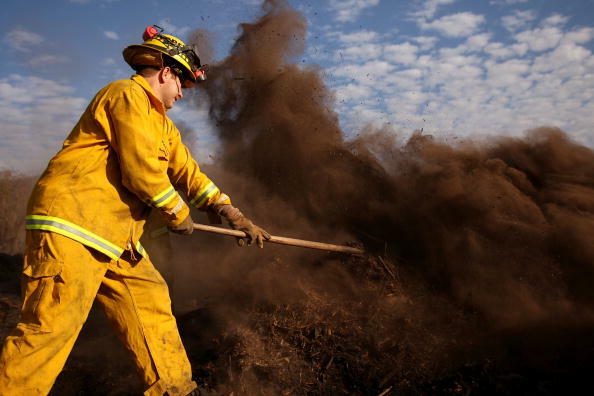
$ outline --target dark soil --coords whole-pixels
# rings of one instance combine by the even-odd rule
[[[247,317],[240,326],[233,327],[234,318],[222,318],[215,314],[217,307],[207,307],[188,312],[178,317],[179,327],[198,382],[223,394],[331,394],[386,395],[391,394],[516,395],[590,394],[594,389],[588,375],[594,366],[594,325],[575,324],[551,325],[544,332],[542,324],[535,324],[534,328],[511,329],[478,337],[475,344],[454,339],[436,342],[433,335],[416,318],[396,318],[377,303],[383,298],[398,299],[397,281],[384,266],[373,260],[367,262],[367,267],[353,259],[343,263],[372,282],[381,285],[375,301],[350,301],[347,305],[328,294],[322,300],[323,290],[312,290],[309,298],[300,303],[246,305]],[[122,347],[99,310],[94,308],[63,371],[58,378],[50,395],[133,395],[142,393],[142,386]],[[0,318],[4,332],[16,322],[19,306],[17,293],[21,256],[2,256],[0,263]],[[399,321],[402,332],[378,341],[383,321]],[[461,365],[455,366],[444,364],[448,356],[443,356],[432,362],[426,358],[435,356],[438,348]],[[463,326],[473,317],[471,311],[466,318],[452,318],[452,327]]]

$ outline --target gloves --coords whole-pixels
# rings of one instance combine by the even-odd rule
[[[261,228],[255,225],[247,218],[242,216],[238,219],[234,221],[230,221],[229,224],[233,229],[245,232],[247,235],[247,244],[251,246],[255,240],[259,248],[263,248],[263,244],[264,240],[268,240],[272,237],[270,234]],[[244,238],[239,238],[238,241],[239,246],[243,246],[244,242]]]
[[[193,225],[193,221],[190,215],[188,215],[184,220],[183,222],[177,225],[169,225],[168,228],[171,231],[178,234],[188,235],[192,234],[192,233],[194,229]]]
[[[238,245],[243,246],[247,238],[247,245],[252,245],[255,240],[258,247],[263,248],[263,244],[264,240],[268,240],[272,237],[270,234],[261,228],[255,225],[248,219],[236,208],[231,205],[223,205],[217,209],[218,214],[225,217],[231,227],[236,230],[242,231],[246,233],[246,238],[238,238]]]

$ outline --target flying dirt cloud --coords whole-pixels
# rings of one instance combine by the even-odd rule
[[[357,261],[275,249],[274,256],[231,254],[220,268],[230,271],[217,278],[225,291],[241,289],[241,299],[220,295],[216,307],[224,312],[243,312],[242,319],[222,322],[237,334],[242,363],[226,368],[237,370],[236,376],[224,376],[232,388],[270,393],[281,391],[305,392],[370,393],[393,389],[416,392],[436,386],[475,390],[532,386],[545,380],[549,392],[579,374],[572,357],[560,351],[574,350],[582,367],[592,365],[592,356],[579,347],[593,344],[585,335],[594,328],[594,243],[594,152],[571,141],[561,130],[541,126],[520,139],[502,138],[479,144],[465,142],[450,146],[418,131],[404,142],[394,130],[367,130],[355,141],[345,141],[334,109],[333,94],[326,87],[318,67],[298,65],[292,62],[305,48],[306,20],[283,0],[264,1],[262,18],[253,23],[241,24],[239,36],[228,57],[213,66],[204,89],[210,100],[210,115],[219,132],[223,154],[213,172],[223,189],[231,190],[236,203],[274,233],[305,231],[311,237],[335,237],[361,242],[374,257]],[[558,383],[546,379],[548,373],[566,366]],[[499,378],[517,372],[522,379],[509,384]],[[233,266],[242,266],[242,281],[230,275]]]

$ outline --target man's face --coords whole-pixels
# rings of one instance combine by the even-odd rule
[[[162,70],[162,81],[161,98],[166,109],[168,110],[172,108],[174,103],[179,99],[183,97],[181,82],[179,78],[171,68],[167,67]]]

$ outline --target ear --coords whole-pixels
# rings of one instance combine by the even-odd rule
[[[159,73],[159,81],[161,84],[166,82],[170,80],[168,79],[171,79],[172,75],[173,74],[171,68],[168,66],[166,66],[162,68]]]

